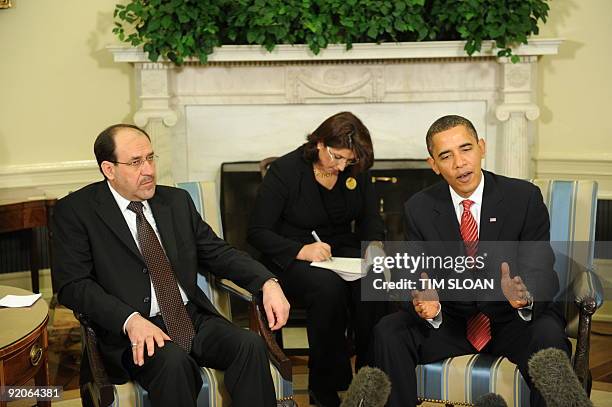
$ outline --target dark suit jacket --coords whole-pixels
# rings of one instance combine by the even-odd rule
[[[303,158],[303,146],[274,161],[270,167],[259,189],[254,209],[251,216],[248,232],[248,242],[259,250],[277,268],[284,270],[289,267],[304,244],[314,243],[311,233],[314,229],[322,240],[332,245],[332,253],[343,246],[349,246],[359,249],[361,241],[380,240],[384,239],[384,225],[377,208],[376,197],[369,171],[354,176],[357,182],[356,188],[352,190],[346,187],[346,181],[350,175],[350,168],[339,174],[336,188],[341,188],[346,200],[346,211],[342,219],[330,219],[326,211],[313,173],[312,164]],[[356,228],[355,233],[351,232],[351,223],[354,219]]]
[[[554,257],[549,244],[550,236],[549,216],[540,191],[536,186],[526,181],[500,176],[483,170],[485,180],[480,221],[479,241],[483,244],[487,242],[525,242],[520,247],[527,247],[529,251],[521,249],[518,253],[518,258],[510,261],[511,276],[518,274],[525,280],[528,288],[536,300],[533,311],[533,319],[551,306],[550,301],[559,288],[558,278],[553,268]],[[406,240],[413,241],[446,242],[461,242],[460,227],[452,201],[448,185],[444,180],[412,196],[404,205]],[[516,312],[507,301],[478,301],[474,302],[444,302],[442,312],[461,317],[467,317],[477,309],[488,315],[492,321],[503,322],[516,317]],[[490,258],[487,263],[494,267],[489,274],[500,278],[499,263]],[[453,243],[448,247],[457,247]],[[495,218],[494,223],[489,220]]]
[[[53,277],[58,288],[58,301],[73,310],[85,314],[98,328],[99,346],[110,376],[119,383],[129,378],[121,365],[121,354],[130,347],[130,340],[121,330],[127,317],[135,311],[148,318],[150,307],[150,280],[146,266],[121,212],[106,182],[102,181],[87,186],[57,202],[52,223],[54,255]],[[205,313],[217,314],[215,307],[196,284],[197,272],[209,271],[221,278],[231,279],[252,292],[257,292],[266,280],[273,276],[268,270],[245,254],[233,248],[217,236],[201,218],[187,192],[176,188],[158,185],[154,197],[148,200],[165,250],[178,280],[189,300]]]

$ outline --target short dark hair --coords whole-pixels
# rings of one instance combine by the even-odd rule
[[[130,128],[140,132],[150,140],[149,135],[142,129],[137,126],[129,124],[116,124],[108,127],[98,135],[94,143],[94,153],[101,173],[106,178],[104,173],[101,168],[101,165],[103,161],[115,162],[117,159],[115,149],[116,147],[114,137],[118,131],[124,128]]]
[[[471,122],[466,118],[456,115],[447,115],[436,120],[429,128],[426,135],[426,143],[429,154],[433,157],[432,153],[433,143],[433,136],[437,134],[457,126],[464,126],[473,137],[478,141],[477,131]]]
[[[326,146],[341,149],[348,149],[352,150],[355,156],[359,161],[351,170],[353,175],[368,169],[373,165],[374,159],[373,147],[369,131],[359,118],[349,112],[340,112],[328,118],[318,126],[316,130],[307,136],[307,143],[304,144],[304,158],[311,162],[318,162],[318,156],[317,144],[321,142]]]

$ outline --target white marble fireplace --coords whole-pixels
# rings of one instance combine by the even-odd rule
[[[353,50],[347,52],[343,46],[332,46],[315,56],[303,46],[278,46],[272,54],[256,46],[224,46],[211,55],[208,65],[190,61],[180,68],[165,62],[151,63],[140,49],[110,46],[116,62],[133,64],[140,106],[133,120],[149,132],[160,160],[160,181],[167,184],[175,181],[217,179],[221,162],[253,161],[287,152],[299,145],[322,120],[336,112],[348,110],[359,116],[371,131],[377,158],[426,158],[424,136],[429,125],[440,116],[453,113],[467,116],[487,143],[485,167],[505,175],[526,178],[532,175],[532,144],[536,136],[534,122],[540,116],[536,101],[538,57],[557,53],[561,40],[534,40],[514,51],[521,59],[515,65],[505,58],[497,58],[489,43],[484,43],[482,52],[475,57],[465,57],[462,42],[442,42],[387,44],[355,44]]]

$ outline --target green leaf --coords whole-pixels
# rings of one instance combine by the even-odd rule
[[[376,26],[371,26],[368,30],[367,35],[371,38],[375,39],[377,36],[378,30]]]
[[[169,15],[164,15],[162,18],[161,22],[161,26],[166,29],[170,27],[173,24],[173,20],[171,16]]]
[[[149,23],[148,30],[151,31],[157,31],[159,28],[161,24],[161,20],[156,18],[157,19],[151,19]]]
[[[252,44],[253,43],[256,41],[257,33],[254,31],[250,31],[248,32],[247,32],[246,36],[248,43]]]

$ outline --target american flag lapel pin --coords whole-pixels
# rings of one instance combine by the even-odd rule
[[[497,218],[495,217],[491,217],[489,220],[490,223],[495,223],[497,220]]]

